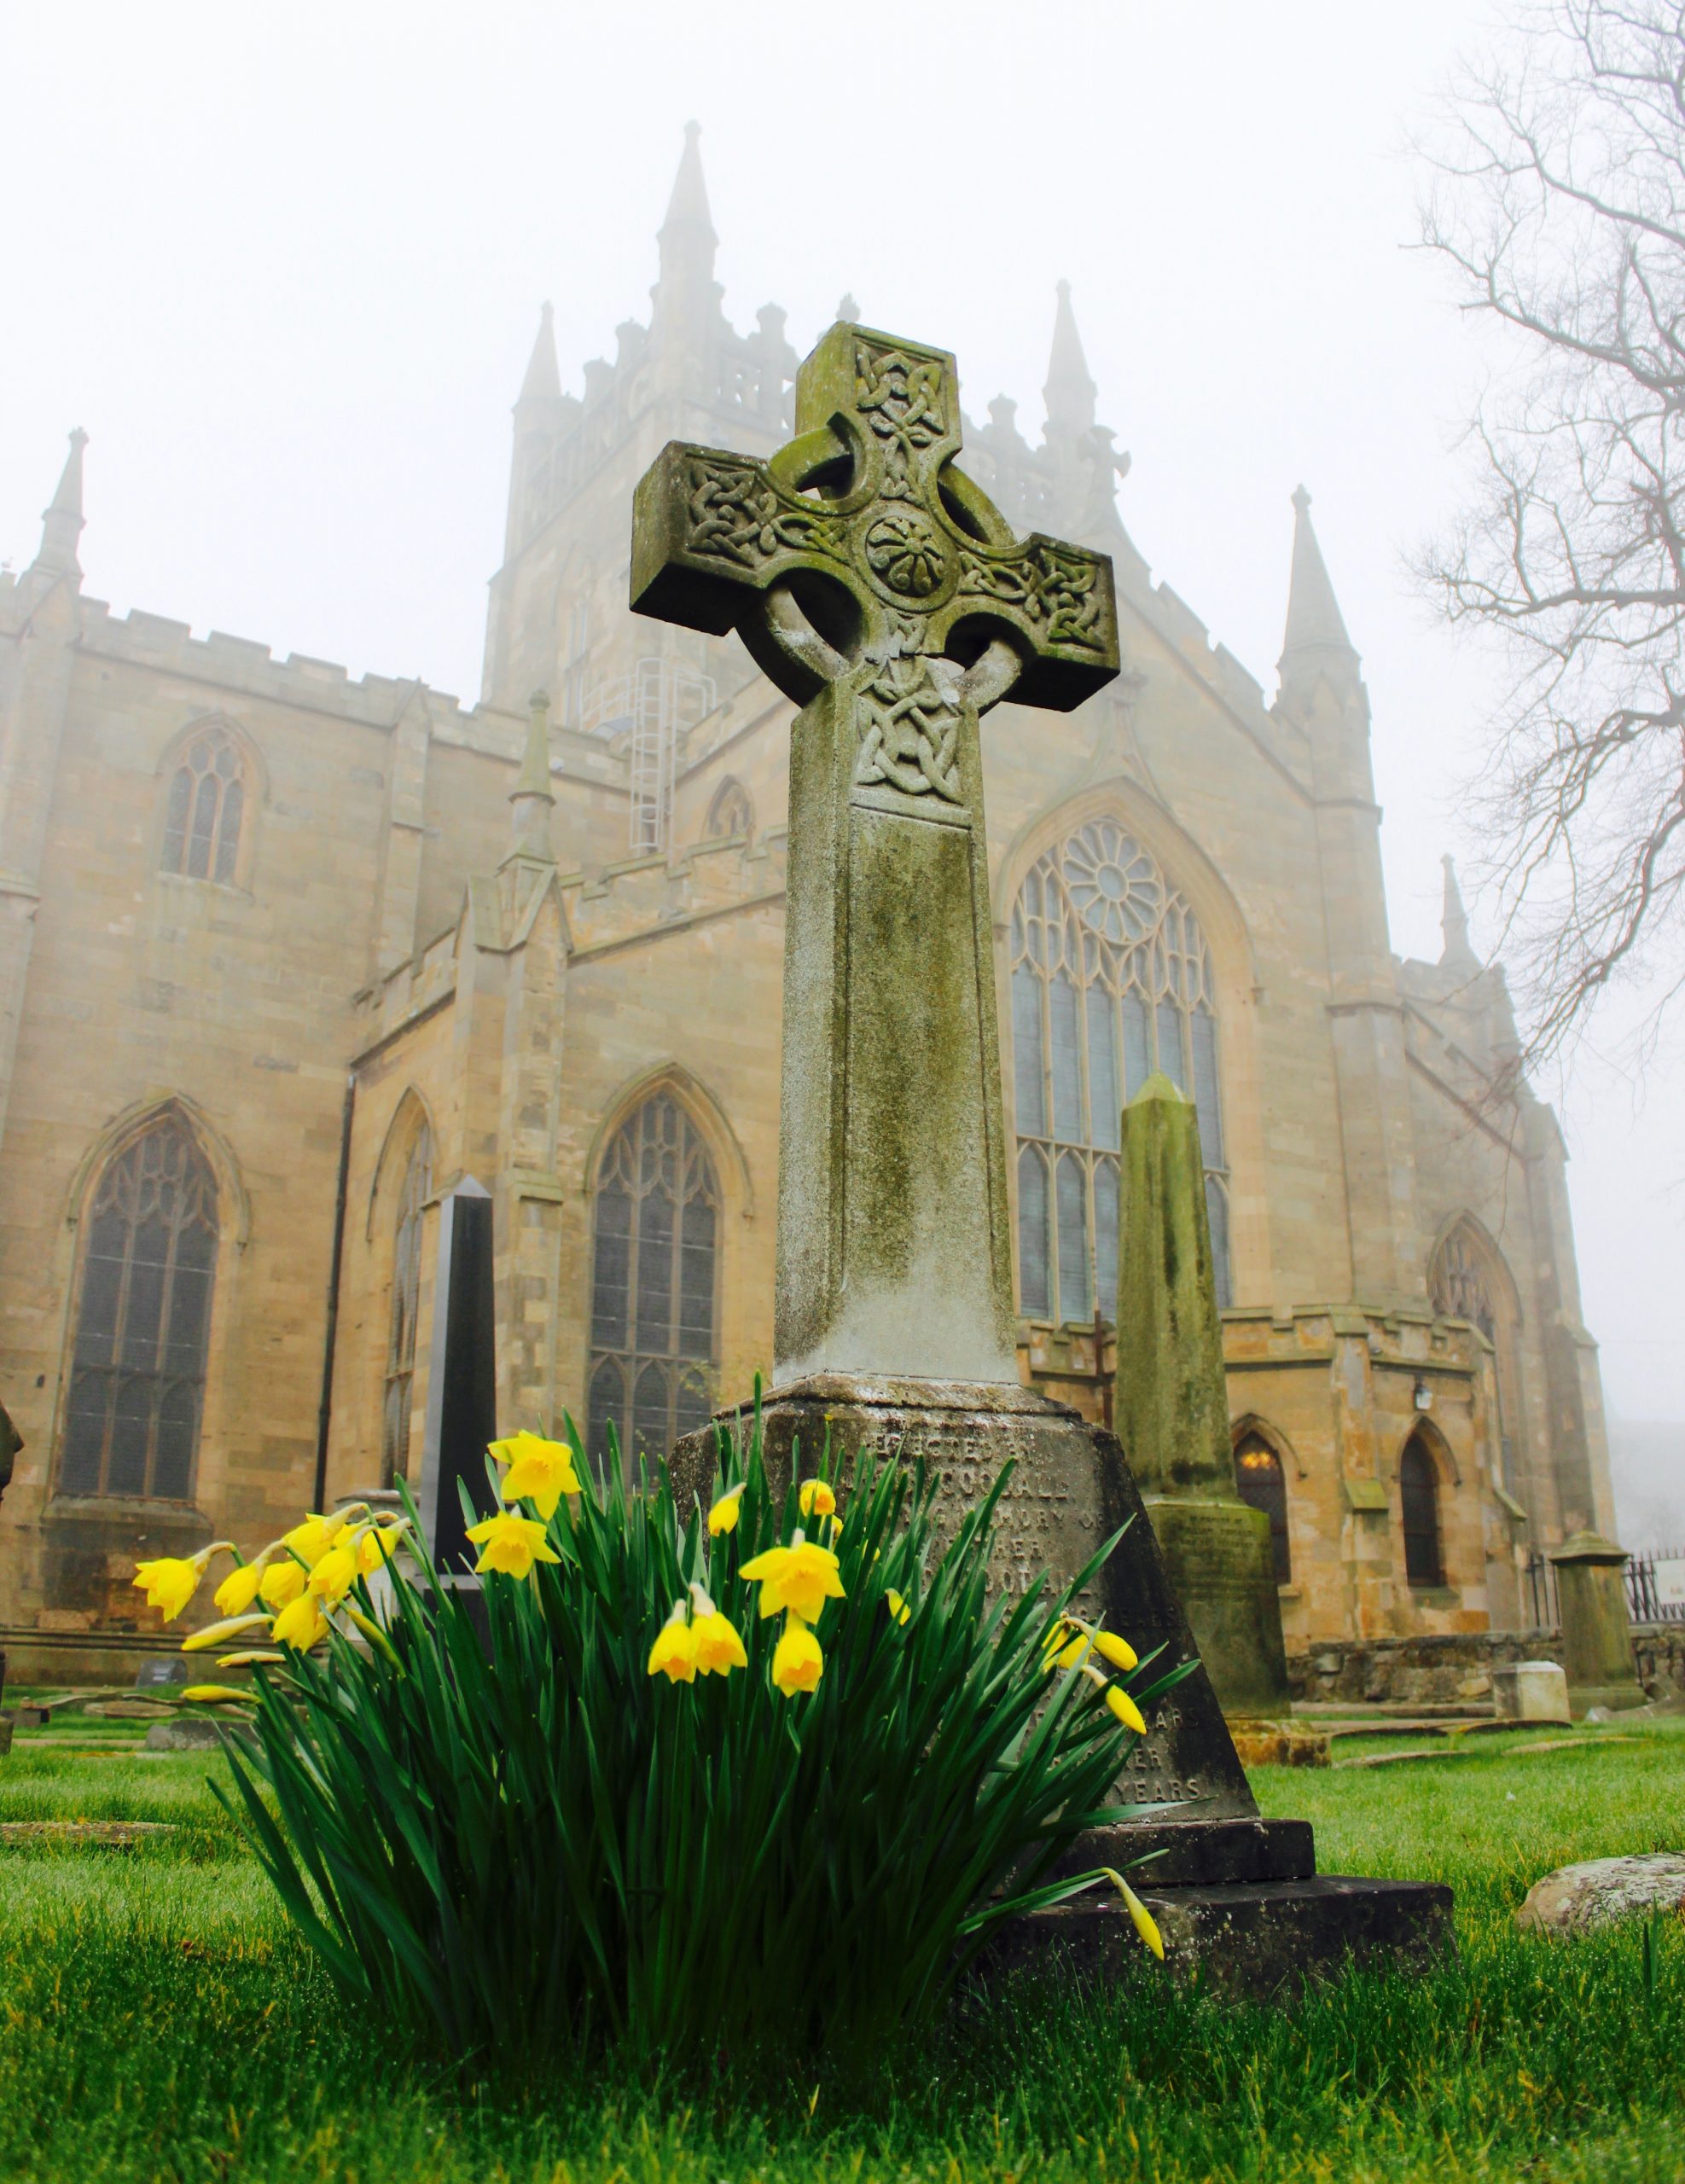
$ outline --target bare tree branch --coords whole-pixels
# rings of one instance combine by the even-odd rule
[[[1430,157],[1436,177],[1421,213],[1421,242],[1450,268],[1461,308],[1505,330],[1509,365],[1469,422],[1474,483],[1463,518],[1421,555],[1418,572],[1451,623],[1490,630],[1509,665],[1509,694],[1473,788],[1490,880],[1503,905],[1506,947],[1525,1021],[1524,1065],[1560,1050],[1613,983],[1645,983],[1656,1015],[1685,987],[1685,0],[1514,0],[1509,42],[1496,56],[1465,66]]]

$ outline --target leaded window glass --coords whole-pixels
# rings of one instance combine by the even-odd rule
[[[678,1437],[704,1424],[712,1412],[717,1368],[717,1275],[720,1195],[712,1162],[689,1116],[671,1094],[659,1093],[646,1101],[618,1131],[601,1160],[595,1195],[591,1345],[587,1393],[590,1448],[599,1467],[607,1460],[611,1423],[622,1453],[665,1455]]]
[[[1229,1224],[1213,975],[1207,945],[1192,909],[1142,846],[1109,820],[1089,821],[1038,861],[1026,878],[1014,909],[1011,935],[1011,1014],[1016,1117],[1020,1304],[1027,1318],[1062,1322],[1116,1316],[1121,1107],[1156,1068],[1194,1099],[1198,1111],[1218,1304],[1230,1302]]]
[[[433,1146],[430,1130],[423,1124],[410,1151],[396,1210],[394,1247],[382,1411],[382,1484],[390,1487],[408,1472],[421,1267],[422,1227],[425,1206],[432,1193]]]
[[[211,1170],[186,1124],[167,1116],[129,1143],[107,1165],[88,1211],[58,1484],[60,1495],[189,1500],[202,1409],[209,1324],[218,1236],[217,1190]]]
[[[171,777],[166,805],[162,867],[165,871],[226,885],[235,884],[246,791],[241,761],[232,739],[215,728],[195,738],[183,752]]]

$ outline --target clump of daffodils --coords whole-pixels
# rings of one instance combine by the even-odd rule
[[[367,1613],[349,1597],[358,1581],[383,1570],[411,1530],[410,1518],[379,1519],[358,1502],[327,1515],[311,1514],[247,1561],[231,1540],[213,1542],[189,1558],[162,1558],[138,1564],[132,1582],[167,1623],[176,1620],[192,1602],[213,1560],[228,1554],[235,1565],[212,1595],[219,1617],[182,1641],[183,1653],[233,1645],[236,1650],[219,1655],[218,1667],[282,1663],[288,1652],[300,1654],[322,1644],[332,1629],[351,1626],[367,1638],[379,1631]],[[192,1687],[183,1694],[190,1699],[212,1691],[221,1699],[231,1694],[223,1687]]]
[[[1110,1870],[1071,1875],[1068,1856],[1083,1837],[1128,1811],[1115,1802],[1127,1740],[1165,1679],[1128,1688],[1142,1667],[1127,1642],[1077,1612],[1109,1546],[1055,1599],[998,1589],[989,1575],[994,1513],[1010,1467],[955,1531],[938,1525],[938,1480],[919,1467],[863,1457],[851,1477],[770,1480],[758,1440],[721,1442],[712,1490],[683,1505],[665,1468],[589,1470],[570,1426],[566,1441],[517,1432],[487,1449],[487,1493],[463,1511],[469,1552],[455,1569],[437,1567],[412,1507],[399,1519],[358,1505],[305,1518],[247,1560],[229,1542],[142,1569],[136,1582],[166,1614],[186,1612],[218,1555],[232,1558],[214,1591],[217,1619],[185,1642],[252,1677],[192,1685],[186,1697],[244,1725],[230,1743],[231,1811],[296,1923],[350,2001],[437,2030],[453,2054],[548,2050],[587,2036],[623,2039],[650,2056],[746,2050],[771,2027],[821,2045],[927,2018],[1002,1921],[1108,1880],[1147,1946],[1162,1948],[1148,1910]]]
[[[383,1571],[414,1531],[410,1517],[377,1517],[365,1502],[353,1502],[328,1514],[310,1513],[247,1561],[232,1541],[215,1541],[187,1558],[163,1558],[138,1564],[132,1582],[167,1623],[176,1620],[193,1601],[212,1560],[228,1554],[235,1565],[212,1596],[219,1618],[183,1641],[183,1653],[234,1644],[238,1649],[218,1656],[218,1667],[272,1665],[322,1647],[335,1630],[378,1645],[386,1642],[367,1594],[357,1598],[358,1585]],[[526,1578],[537,1564],[559,1561],[545,1532],[564,1496],[577,1498],[582,1491],[574,1448],[524,1431],[490,1445],[488,1455],[501,1468],[496,1513],[469,1529],[468,1536],[480,1550],[475,1570]],[[190,1687],[183,1695],[210,1703],[245,1696],[228,1687]],[[507,1505],[522,1502],[537,1513],[526,1516]]]

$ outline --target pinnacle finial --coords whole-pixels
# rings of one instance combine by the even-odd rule
[[[1062,278],[1056,285],[1056,309],[1048,376],[1043,390],[1048,428],[1053,433],[1081,433],[1091,430],[1095,423],[1096,386],[1089,374],[1071,303],[1071,283]]]
[[[561,391],[555,339],[552,303],[547,300],[541,305],[541,319],[518,399],[519,403],[559,398]]]
[[[1347,634],[1309,514],[1311,497],[1301,483],[1292,496],[1295,520],[1289,599],[1282,655],[1283,665],[1293,653],[1308,649],[1339,649],[1355,661],[1357,655]]]
[[[704,230],[710,258],[718,239],[713,229],[699,147],[700,125],[693,119],[684,125],[684,144],[660,235],[665,245],[669,231],[683,227]]]
[[[51,502],[43,514],[43,537],[36,566],[47,569],[79,572],[76,554],[77,542],[84,523],[83,514],[83,451],[89,436],[79,426],[68,434],[69,451]]]
[[[514,826],[518,842],[534,832],[535,820],[531,806],[540,803],[548,808],[555,800],[551,781],[549,713],[550,700],[547,690],[535,690],[530,700],[530,713],[521,766],[508,798],[514,810]],[[548,835],[549,809],[536,817],[536,828]]]
[[[1447,852],[1442,858],[1444,882],[1442,967],[1462,971],[1477,970],[1480,966],[1472,946],[1467,917],[1461,896],[1453,856]]]

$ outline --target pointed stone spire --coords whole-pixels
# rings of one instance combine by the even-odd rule
[[[78,427],[69,434],[69,450],[53,501],[43,514],[43,537],[36,566],[45,570],[80,574],[75,548],[84,523],[83,514],[83,450],[89,436]]]
[[[1057,284],[1057,305],[1048,375],[1043,390],[1049,436],[1055,433],[1082,434],[1095,427],[1097,389],[1089,375],[1071,304],[1071,283],[1062,279]]]
[[[1345,629],[1309,514],[1312,497],[1301,484],[1292,496],[1296,515],[1289,601],[1281,660],[1283,670],[1293,655],[1309,651],[1340,652],[1354,664],[1358,657]]]
[[[1463,973],[1476,973],[1481,967],[1471,944],[1468,921],[1460,892],[1453,857],[1448,853],[1444,856],[1444,903],[1442,919],[1443,948],[1440,967]]]
[[[511,853],[554,859],[550,837],[550,818],[555,799],[551,781],[549,713],[550,700],[547,691],[533,692],[521,767],[508,797],[511,806]]]
[[[664,223],[658,234],[663,283],[675,272],[693,271],[705,280],[712,277],[718,237],[712,226],[699,147],[700,125],[693,120],[685,124],[685,141]]]
[[[559,399],[561,391],[554,332],[552,304],[547,300],[542,305],[540,323],[518,400],[518,404]]]

